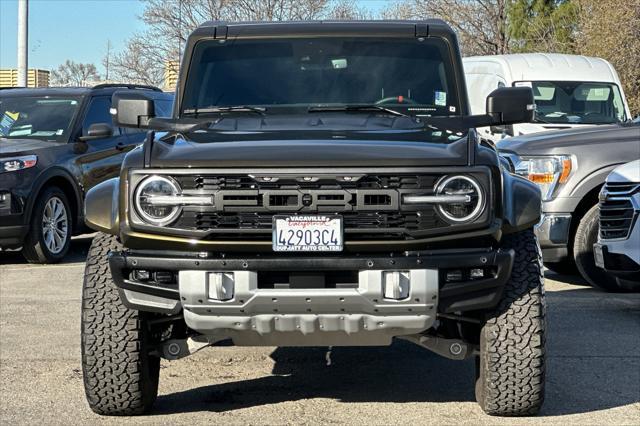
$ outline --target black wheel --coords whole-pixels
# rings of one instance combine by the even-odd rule
[[[596,266],[594,257],[593,246],[597,241],[599,229],[599,213],[598,206],[596,205],[589,209],[580,221],[577,228],[574,243],[573,255],[578,270],[583,278],[593,286],[609,292],[618,292],[623,290],[618,283],[614,276],[608,273],[604,270]]]
[[[476,399],[484,411],[490,415],[509,416],[535,415],[540,409],[544,400],[545,378],[545,299],[541,252],[536,238],[532,230],[529,230],[506,236],[502,245],[504,249],[514,249],[515,257],[512,274],[505,287],[503,295],[496,310],[488,313],[480,334],[480,354],[476,361]]]
[[[32,212],[30,226],[22,250],[23,256],[31,263],[56,263],[63,259],[69,248],[72,232],[72,216],[68,200],[64,192],[56,187],[48,187],[39,195]]]
[[[160,362],[159,358],[150,354],[152,347],[152,337],[147,326],[148,317],[144,313],[126,308],[121,301],[116,287],[111,277],[107,259],[108,252],[122,248],[113,236],[99,233],[94,239],[89,251],[84,275],[81,326],[82,363],[85,391],[90,408],[96,413],[104,415],[137,415],[149,411],[157,396]]]

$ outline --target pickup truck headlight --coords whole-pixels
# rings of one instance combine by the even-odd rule
[[[143,220],[148,223],[157,226],[164,226],[174,221],[180,213],[181,209],[179,204],[163,201],[169,198],[176,197],[181,191],[179,185],[173,180],[166,177],[154,175],[146,178],[140,182],[135,192],[134,200],[136,211]]]
[[[515,173],[524,177],[537,184],[541,189],[543,201],[549,201],[554,198],[558,188],[567,182],[572,172],[573,166],[571,157],[564,155],[556,155],[552,156],[539,156],[513,157]]]
[[[0,158],[0,173],[5,172],[9,172],[21,170],[33,167],[37,164],[37,155],[25,155],[27,156],[22,156],[6,158]]]
[[[437,197],[441,197],[443,202],[437,202],[437,211],[448,221],[455,224],[466,223],[473,221],[481,214],[484,208],[485,198],[481,187],[476,180],[468,176],[462,175],[445,177],[437,183],[435,192]],[[444,202],[447,197],[456,201]]]

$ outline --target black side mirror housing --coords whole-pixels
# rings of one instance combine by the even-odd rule
[[[530,122],[535,118],[535,104],[532,89],[528,87],[502,87],[495,90],[489,94],[486,100],[486,112],[493,120],[493,125],[506,125],[519,123]]]
[[[94,123],[88,128],[86,134],[79,137],[79,141],[86,142],[91,140],[107,138],[113,136],[113,129],[111,125],[107,123]]]
[[[149,120],[155,117],[155,111],[154,102],[142,93],[122,92],[116,92],[112,97],[112,106],[111,113],[113,116],[115,125],[121,127],[146,129],[149,125]]]

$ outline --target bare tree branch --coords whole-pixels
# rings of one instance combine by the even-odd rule
[[[65,63],[60,65],[57,69],[51,72],[51,84],[54,86],[85,86],[90,85],[100,78],[95,65],[90,63],[84,64],[80,63],[76,63],[70,60],[66,60]]]
[[[343,19],[363,19],[369,17],[365,8],[359,7],[354,0],[144,0],[145,8],[141,18],[148,28],[143,33],[137,34],[129,40],[125,49],[113,57],[110,71],[117,79],[158,85],[162,85],[166,66],[180,60],[181,50],[184,46],[188,36],[197,26],[206,21],[224,20],[229,21],[251,21],[264,20],[269,21],[322,19],[326,18]]]

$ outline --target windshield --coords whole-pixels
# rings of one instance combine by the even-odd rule
[[[536,121],[544,123],[597,124],[606,124],[622,122],[627,120],[623,100],[618,86],[612,83],[552,81],[535,81],[531,82],[516,82],[513,86],[525,86],[532,87],[536,106]]]
[[[456,115],[461,112],[449,53],[445,41],[438,39],[401,38],[395,39],[326,37],[320,38],[241,40],[210,40],[198,42],[195,46],[181,110],[183,116],[218,107],[248,106],[264,108],[267,114],[295,110],[306,113],[309,108],[333,106],[377,105],[414,115]]]
[[[80,102],[80,98],[74,97],[55,97],[51,96],[35,97],[17,96],[15,97],[0,97],[0,137],[13,139],[30,138],[60,142],[64,140],[68,131],[72,120]]]

